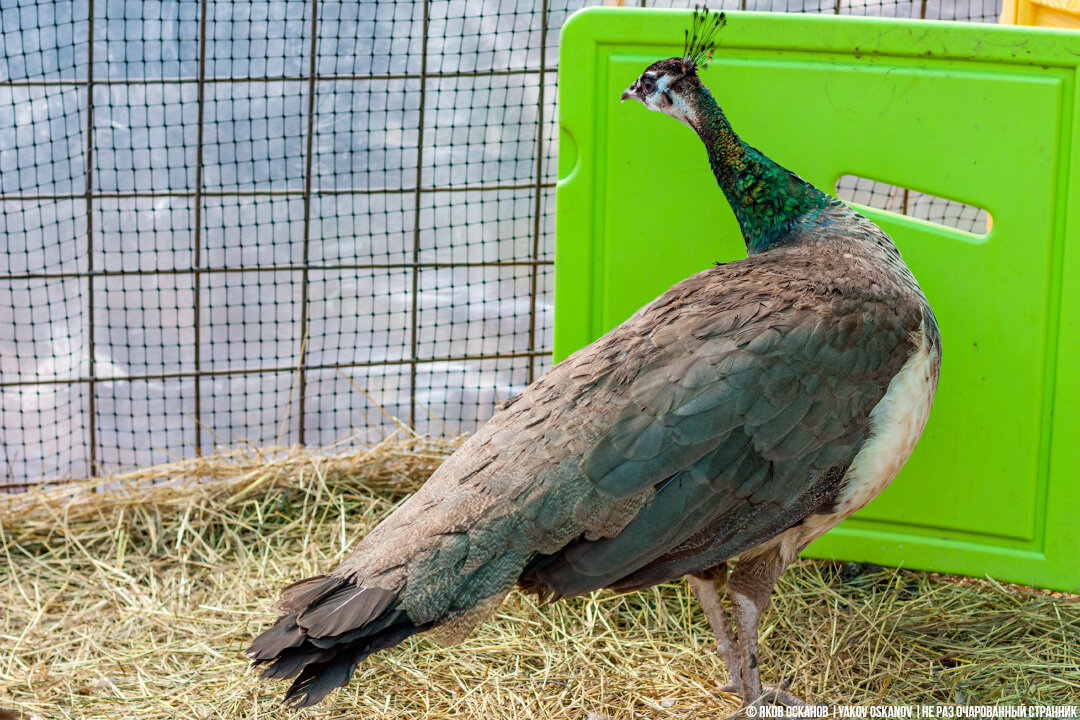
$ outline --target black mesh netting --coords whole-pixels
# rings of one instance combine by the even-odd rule
[[[0,485],[15,485],[167,461],[241,442],[255,445],[371,443],[399,423],[424,433],[468,431],[548,366],[551,349],[557,38],[562,21],[585,2],[272,0],[268,1],[0,0]],[[732,0],[715,7],[996,21],[1000,1]],[[976,230],[985,219],[938,199],[848,177],[840,190],[860,202],[940,214]]]

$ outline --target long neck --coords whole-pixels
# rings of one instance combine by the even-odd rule
[[[793,224],[801,217],[838,201],[806,182],[741,140],[731,127],[723,112],[707,88],[701,85],[693,99],[694,111],[689,119],[692,126],[704,142],[714,174],[740,225],[749,255],[783,243]]]

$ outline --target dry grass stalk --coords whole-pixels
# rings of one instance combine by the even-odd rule
[[[241,652],[253,634],[273,619],[273,603],[282,584],[330,568],[342,553],[423,480],[454,447],[454,442],[411,438],[388,441],[371,450],[330,455],[293,449],[249,450],[143,469],[94,484],[78,483],[0,498],[0,706],[47,718],[258,718],[291,716],[278,702],[284,686],[257,681]],[[794,692],[827,703],[1067,703],[1080,701],[1080,603],[1074,598],[993,583],[890,570],[852,575],[839,565],[804,560],[785,574],[762,625],[764,677],[773,681],[792,674]],[[724,675],[706,622],[681,582],[622,597],[605,593],[539,608],[533,598],[515,593],[494,619],[458,648],[443,649],[419,637],[363,665],[352,683],[306,717],[451,718],[713,718],[734,709],[734,699],[713,690]]]

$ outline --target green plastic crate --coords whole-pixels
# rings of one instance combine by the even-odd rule
[[[806,550],[805,554],[991,577],[1063,590],[1080,588],[1080,222],[1080,119],[1077,114],[1080,35],[1060,31],[935,22],[731,12],[716,57],[702,76],[746,141],[822,188],[833,189],[839,177],[851,174],[952,199],[990,211],[993,229],[980,236],[878,210],[858,208],[892,235],[936,310],[943,338],[943,364],[937,399],[923,438],[900,476],[877,500]],[[577,13],[562,29],[559,72],[560,131],[555,302],[555,355],[558,360],[607,331],[677,281],[712,264],[746,255],[735,219],[715,183],[699,140],[688,128],[637,103],[620,104],[619,95],[651,61],[680,54],[688,12],[597,8]]]

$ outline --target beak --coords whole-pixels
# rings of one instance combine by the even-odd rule
[[[635,81],[623,92],[619,101],[623,102],[628,99],[639,99],[637,91],[637,81]]]

